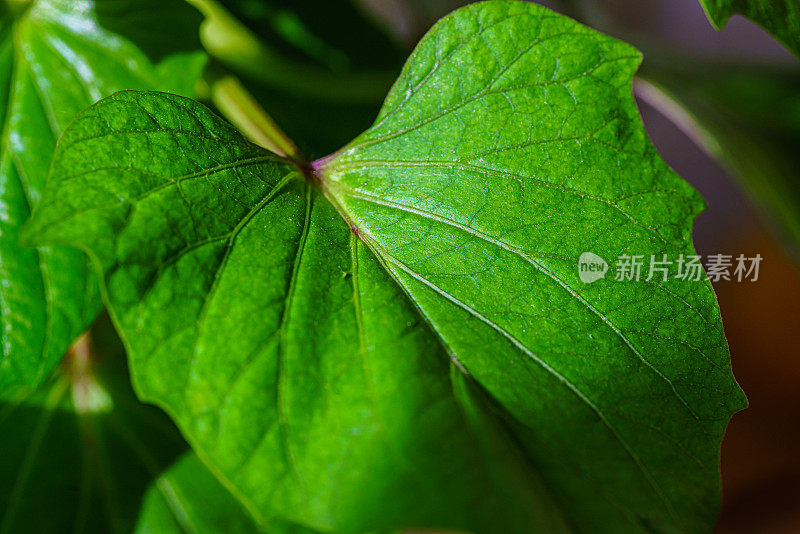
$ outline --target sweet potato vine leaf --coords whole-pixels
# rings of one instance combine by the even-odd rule
[[[322,530],[357,531],[415,526],[465,529],[476,532],[642,531],[708,531],[715,520],[719,497],[718,446],[729,416],[745,403],[733,378],[718,309],[709,282],[663,281],[616,282],[612,273],[588,286],[578,279],[577,261],[588,250],[612,262],[622,254],[663,257],[693,254],[690,226],[703,204],[697,193],[662,162],[644,133],[631,92],[631,78],[641,58],[635,49],[531,3],[492,1],[468,6],[443,19],[423,39],[407,63],[373,127],[333,156],[309,165],[286,162],[250,144],[228,124],[192,100],[151,92],[122,92],[86,110],[63,135],[45,195],[28,229],[30,239],[85,248],[103,275],[103,295],[128,346],[137,392],[170,412],[199,455],[265,523],[273,515]]]
[[[713,26],[718,29],[723,29],[731,16],[738,13],[752,20],[770,33],[796,55],[800,55],[800,4],[795,0],[699,0]]]
[[[72,342],[89,324],[101,307],[93,273],[80,252],[60,247],[31,249],[19,245],[19,230],[42,193],[57,138],[79,111],[99,99],[123,88],[160,89],[191,95],[205,59],[198,52],[161,50],[157,60],[152,60],[133,42],[102,26],[129,17],[131,10],[152,7],[153,0],[142,2],[54,0],[38,0],[34,2],[3,2],[0,6],[0,120],[3,126],[0,144],[0,317],[3,347],[0,351],[0,399],[20,395],[20,390],[37,386],[47,377]],[[161,15],[192,16],[193,10],[177,0],[159,2]],[[12,12],[10,5],[19,7],[19,11]]]

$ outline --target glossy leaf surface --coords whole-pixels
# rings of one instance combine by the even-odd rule
[[[0,114],[3,124],[0,152],[0,283],[0,319],[2,323],[2,351],[0,355],[0,398],[14,395],[21,389],[38,385],[47,377],[71,343],[89,324],[101,307],[95,280],[82,255],[77,251],[60,248],[27,249],[19,245],[19,230],[41,195],[57,138],[79,111],[95,101],[123,88],[162,89],[191,95],[204,61],[202,54],[180,50],[167,54],[164,49],[155,63],[134,43],[105,29],[98,20],[108,24],[130,15],[131,2],[98,1],[100,18],[94,2],[73,0],[38,0],[18,13],[12,13],[5,3],[0,8]],[[175,0],[160,3],[162,11],[192,13],[192,9]],[[104,9],[115,3],[114,10]]]
[[[662,162],[643,131],[629,83],[641,58],[635,50],[545,11],[514,2],[470,7],[439,23],[416,49],[372,129],[316,168],[323,185],[388,271],[422,311],[451,354],[519,422],[530,429],[528,450],[561,502],[574,503],[589,499],[586,477],[596,485],[602,498],[636,511],[630,522],[683,527],[714,521],[718,444],[731,413],[742,406],[742,396],[730,373],[727,348],[710,284],[667,281],[616,282],[610,276],[589,286],[579,281],[578,256],[590,250],[613,265],[623,254],[672,259],[693,254],[690,225],[703,206],[700,197]],[[583,475],[565,476],[564,463]]]
[[[46,194],[29,230],[32,238],[86,248],[104,274],[104,295],[128,346],[138,392],[171,412],[201,458],[213,466],[265,525],[273,515],[322,529],[352,531],[418,526],[460,528],[477,532],[584,531],[709,530],[718,508],[718,444],[730,414],[743,406],[743,396],[733,380],[715,298],[708,282],[613,281],[613,274],[588,286],[580,282],[576,265],[581,252],[592,251],[613,263],[618,255],[692,255],[691,223],[703,204],[698,195],[660,160],[642,129],[629,84],[640,59],[636,50],[531,3],[495,1],[469,6],[442,20],[423,40],[406,65],[374,126],[334,156],[299,169],[253,146],[220,119],[193,101],[157,93],[123,92],[85,111],[64,135]]]
[[[246,142],[237,132],[197,103],[164,94],[123,92],[84,112],[62,139],[64,149],[54,163],[54,193],[61,221],[40,221],[67,242],[84,244],[104,269],[107,298],[131,354],[134,380],[144,398],[160,403],[173,414],[199,455],[212,464],[261,516],[264,525],[276,514],[307,524],[353,531],[404,524],[462,525],[497,502],[478,503],[486,484],[457,407],[449,391],[448,360],[420,317],[330,205],[287,164]],[[92,195],[64,194],[80,183]],[[41,213],[55,215],[46,199]],[[432,507],[418,507],[421,495]]]

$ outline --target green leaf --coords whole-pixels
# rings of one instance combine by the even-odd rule
[[[796,55],[800,55],[800,4],[795,0],[699,0],[715,28],[722,29],[733,14],[740,14],[752,20],[770,33]]]
[[[290,165],[246,142],[235,130],[197,103],[164,94],[121,92],[82,113],[63,137],[54,165],[52,196],[45,200],[36,223],[42,232],[90,249],[105,273],[106,298],[130,350],[135,385],[144,399],[159,403],[173,415],[196,450],[268,525],[272,515],[323,528],[356,531],[407,525],[469,526],[479,520],[488,525],[499,502],[482,494],[491,483],[482,469],[449,388],[448,359],[417,313],[323,196],[304,182]],[[81,183],[86,187],[80,195],[72,188]],[[60,212],[65,224],[50,218]]]
[[[131,532],[136,521],[143,496],[150,482],[186,448],[185,442],[166,416],[157,409],[138,402],[131,388],[121,347],[107,352],[95,352],[84,342],[79,342],[47,384],[33,395],[0,404],[0,530],[4,534],[22,532],[52,533]],[[97,347],[120,347],[106,341]]]
[[[717,305],[709,282],[580,282],[576,263],[581,252],[592,251],[611,262],[622,253],[650,256],[693,254],[690,225],[703,206],[700,196],[663,164],[644,133],[629,86],[640,57],[634,49],[530,3],[495,1],[471,5],[444,19],[425,37],[408,62],[373,127],[334,156],[297,168],[245,142],[241,135],[203,107],[188,100],[158,93],[122,92],[85,111],[63,136],[47,190],[28,232],[40,242],[68,244],[88,250],[103,274],[105,298],[128,347],[138,393],[168,409],[198,453],[266,524],[273,515],[324,530],[358,531],[418,526],[467,529],[475,532],[596,531],[600,524],[615,532],[710,530],[719,501],[718,446],[729,416],[745,402],[732,376]]]
[[[678,68],[661,65],[651,67],[637,84],[637,94],[677,124],[738,180],[791,254],[800,260],[800,187],[798,183],[800,164],[800,77],[796,71],[764,68],[759,69],[704,65],[693,68]]]
[[[661,161],[643,130],[629,86],[641,56],[632,48],[539,9],[516,3],[489,3],[460,11],[461,16],[446,18],[418,45],[373,127],[316,169],[325,190],[442,338],[450,354],[506,409],[508,416],[533,431],[521,441],[561,503],[581,503],[586,512],[599,496],[627,510],[629,524],[683,530],[712,526],[717,506],[718,445],[730,415],[743,406],[743,397],[731,374],[727,348],[711,284],[669,280],[621,284],[607,278],[589,286],[581,283],[576,266],[581,253],[589,250],[611,262],[624,254],[673,258],[693,254],[690,225],[704,205],[698,195]],[[622,522],[606,515],[603,525]],[[584,476],[598,487],[591,490]]]
[[[0,116],[3,126],[0,150],[0,205],[2,209],[0,224],[0,316],[2,322],[2,352],[0,356],[0,398],[16,395],[21,387],[38,385],[46,378],[74,339],[83,331],[99,310],[100,305],[94,278],[80,252],[61,248],[25,249],[18,242],[20,228],[39,198],[44,185],[56,139],[78,112],[96,100],[122,88],[164,89],[190,95],[204,61],[202,54],[195,52],[164,53],[155,64],[132,42],[99,26],[94,2],[70,0],[38,0],[19,13],[11,13],[4,2],[0,8]],[[161,3],[192,16],[192,10],[177,0]],[[123,7],[132,3],[115,1],[118,16],[129,15]],[[113,13],[101,9],[105,23],[115,20]],[[99,0],[98,7],[107,7],[113,0]]]
[[[219,534],[249,534],[260,532],[267,534],[307,534],[312,531],[286,524],[276,524],[266,528],[260,528],[252,520],[242,506],[220,483],[194,454],[186,453],[155,481],[151,485],[145,497],[135,531],[136,534],[179,534],[190,533]]]

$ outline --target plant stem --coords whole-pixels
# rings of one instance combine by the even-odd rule
[[[200,30],[201,41],[210,55],[235,71],[276,88],[293,93],[328,101],[353,102],[379,102],[385,95],[396,73],[387,71],[368,71],[339,75],[315,65],[291,60],[273,50],[262,40],[234,17],[214,0],[187,0],[204,15],[205,19]]]
[[[303,164],[305,159],[293,142],[277,125],[267,113],[255,100],[244,87],[239,80],[230,75],[225,75],[211,82],[211,100],[220,111],[246,136],[255,143],[283,157],[290,159],[299,164]]]
[[[70,348],[62,362],[62,367],[71,387],[73,402],[76,411],[80,414],[100,412],[108,409],[112,404],[109,396],[96,380],[92,367],[93,348],[91,338],[91,331],[87,331],[78,338]]]

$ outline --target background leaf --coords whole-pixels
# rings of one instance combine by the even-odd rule
[[[800,4],[795,0],[699,0],[712,23],[717,29],[722,29],[733,14],[738,13],[750,19],[761,26],[772,34],[796,55],[800,55]]]
[[[0,448],[0,532],[75,533],[104,532],[137,532],[209,534],[225,532],[303,532],[288,525],[283,529],[259,530],[242,507],[187,448],[177,429],[159,409],[142,404],[135,398],[127,371],[124,351],[107,317],[102,317],[93,328],[95,346],[84,339],[78,342],[46,385],[34,394],[15,403],[0,404]]]
[[[34,394],[18,401],[0,403],[0,532],[7,534],[19,532],[57,533],[120,532],[131,531],[138,515],[143,494],[154,477],[187,447],[177,430],[160,410],[140,404],[134,396],[127,373],[124,354],[109,325],[104,330],[113,333],[97,338],[99,350],[93,350],[83,341],[68,355],[50,381]]]
[[[220,483],[194,454],[186,453],[181,457],[151,485],[145,497],[140,515],[135,530],[135,534],[183,534],[187,533],[220,534],[253,534],[259,532],[267,534],[310,534],[312,531],[291,525],[275,523],[268,528],[259,528],[249,516],[242,506]]]
[[[59,248],[26,249],[19,245],[19,231],[43,189],[56,139],[78,112],[96,100],[122,88],[158,88],[191,95],[204,62],[204,54],[196,52],[163,53],[155,64],[133,43],[99,26],[94,2],[82,0],[40,0],[22,12],[12,14],[4,4],[0,13],[0,93],[3,130],[0,148],[0,204],[2,211],[0,222],[0,317],[2,321],[2,353],[0,357],[0,398],[18,395],[20,388],[34,387],[45,379],[71,343],[89,324],[100,308],[95,282],[80,252]],[[191,16],[193,10],[178,0],[157,3]],[[124,15],[126,2],[99,0],[98,5],[106,7],[113,2],[120,15]],[[106,20],[113,20],[113,14],[104,11]]]
[[[800,127],[800,76],[796,71],[762,68],[705,65],[701,68],[682,69],[659,66],[648,69],[637,89],[637,94],[677,124],[735,176],[796,260],[800,257]]]
[[[402,60],[398,47],[377,27],[357,1],[342,0],[218,0],[220,4],[268,44],[281,52],[300,60],[326,67],[333,71],[392,67]]]
[[[248,89],[307,155],[322,156],[338,148],[368,127],[378,110],[382,99],[402,65],[402,57],[393,43],[354,2],[347,0],[322,1],[316,0],[293,1],[271,0],[266,2],[246,0],[191,0],[206,17],[201,32],[205,47],[214,58],[237,75]]]

